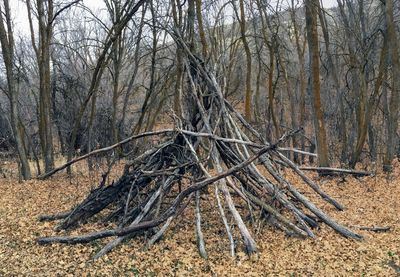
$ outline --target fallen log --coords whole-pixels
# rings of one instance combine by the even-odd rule
[[[56,214],[46,215],[40,215],[38,218],[38,219],[40,222],[47,221],[52,221],[56,220],[63,219],[69,216],[71,212],[69,211],[65,212],[59,213]]]
[[[362,171],[347,169],[336,168],[326,167],[316,167],[300,166],[299,169],[305,171],[315,171],[329,175],[334,175],[334,174],[338,175],[342,175],[346,174],[355,176],[359,177],[370,176],[374,175],[372,172]]]
[[[391,227],[390,226],[376,227],[359,226],[354,226],[354,228],[357,228],[361,230],[376,232],[386,232],[390,231]]]

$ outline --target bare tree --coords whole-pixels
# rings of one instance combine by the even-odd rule
[[[53,36],[53,31],[56,18],[64,11],[82,0],[72,1],[55,11],[55,4],[53,0],[36,0],[36,10],[35,12],[32,6],[30,0],[26,1],[30,28],[32,45],[35,51],[39,75],[39,132],[42,151],[45,167],[45,171],[48,172],[54,168],[54,159],[53,134],[52,127],[53,123],[52,114],[51,73],[50,65],[51,59],[51,44]],[[38,36],[37,39],[34,30],[34,24],[32,16],[33,12],[37,15],[38,29]]]
[[[23,179],[27,180],[31,178],[31,173],[23,138],[24,136],[21,126],[19,115],[18,98],[19,91],[17,81],[17,74],[15,66],[14,45],[15,44],[12,24],[12,20],[10,6],[8,0],[3,0],[3,9],[0,5],[0,40],[2,51],[3,60],[5,65],[6,71],[8,91],[8,97],[10,102],[11,118],[11,124],[17,147],[17,150],[20,162],[20,172]]]

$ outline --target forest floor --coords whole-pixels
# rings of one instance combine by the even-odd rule
[[[299,189],[337,220],[362,234],[365,239],[361,241],[355,241],[343,238],[324,225],[316,231],[317,239],[301,239],[288,237],[281,232],[267,226],[258,226],[251,229],[258,245],[259,254],[248,257],[239,243],[237,250],[237,257],[233,260],[229,255],[229,246],[224,229],[216,212],[214,199],[203,200],[203,230],[209,258],[203,261],[198,254],[194,229],[194,214],[193,207],[186,209],[184,216],[175,222],[161,241],[147,251],[142,249],[147,240],[143,237],[126,242],[98,261],[91,261],[90,258],[104,245],[105,240],[83,245],[62,245],[40,246],[34,241],[37,237],[57,234],[53,230],[55,222],[38,222],[39,215],[65,211],[82,200],[96,183],[97,176],[88,177],[81,173],[71,179],[61,173],[46,181],[33,180],[28,182],[18,183],[15,177],[0,178],[0,276],[202,276],[244,276],[339,276],[400,276],[400,167],[397,163],[394,173],[388,177],[382,174],[374,177],[354,178],[324,178],[317,181],[322,188],[346,206],[346,211],[339,212],[312,194],[306,187],[299,185]],[[378,233],[359,230],[359,226],[391,226],[390,232]],[[71,234],[83,233],[106,227],[94,224],[88,224],[71,232]],[[309,174],[313,179],[318,177],[314,174]],[[291,175],[287,173],[289,180]]]

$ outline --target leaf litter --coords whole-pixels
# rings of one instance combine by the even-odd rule
[[[105,245],[106,240],[80,245],[61,245],[39,246],[34,239],[44,236],[57,235],[54,229],[56,222],[37,222],[38,215],[62,212],[79,203],[96,183],[101,173],[88,178],[84,173],[71,178],[61,174],[46,181],[33,180],[19,184],[15,178],[0,179],[0,276],[228,276],[308,276],[400,276],[400,167],[396,166],[395,171],[389,176],[381,174],[371,177],[356,178],[346,177],[344,183],[341,178],[320,179],[318,181],[323,189],[346,206],[345,211],[339,212],[314,195],[304,186],[299,188],[316,203],[336,219],[364,236],[363,241],[353,241],[342,237],[323,225],[316,231],[317,239],[300,239],[288,237],[283,233],[264,224],[255,226],[252,230],[260,252],[250,257],[245,254],[242,246],[238,241],[236,258],[232,259],[229,254],[229,246],[223,226],[218,215],[214,199],[205,200],[202,208],[207,216],[202,225],[209,257],[206,261],[199,256],[196,244],[193,207],[188,208],[177,222],[173,224],[162,239],[148,250],[144,250],[147,241],[146,235],[127,241],[100,260],[92,261],[91,257]],[[87,224],[68,233],[72,235],[94,231],[99,228],[98,224]],[[390,231],[377,233],[359,229],[362,226],[391,226]],[[293,182],[297,181],[289,171],[286,177]],[[307,174],[314,179],[318,179],[317,174]]]

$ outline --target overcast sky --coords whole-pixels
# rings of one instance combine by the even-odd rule
[[[10,1],[11,7],[11,11],[14,18],[14,24],[16,25],[16,29],[21,32],[24,33],[29,33],[29,27],[27,18],[27,14],[26,7],[25,3],[19,0],[12,0]],[[102,0],[83,0],[83,3],[88,7],[94,10],[104,8],[104,1]],[[337,4],[336,0],[322,0],[322,1],[324,8],[329,8],[333,6],[336,6]]]

